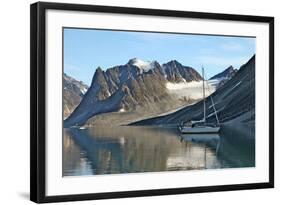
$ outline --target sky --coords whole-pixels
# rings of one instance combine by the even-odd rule
[[[138,58],[142,60],[149,61],[157,60],[160,64],[169,62],[171,60],[176,60],[186,66],[191,66],[201,73],[201,67],[204,66],[206,79],[222,71],[231,65],[235,68],[239,69],[241,65],[247,62],[255,53],[255,38],[251,37],[240,37],[182,34],[153,33],[149,32],[116,31],[89,29],[78,29],[64,28],[64,73],[69,75],[90,85],[96,68],[100,66],[103,70],[118,65],[123,65],[133,58]]]

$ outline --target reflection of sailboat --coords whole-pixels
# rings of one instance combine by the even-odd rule
[[[194,143],[203,144],[217,151],[216,152],[217,154],[219,149],[220,143],[220,136],[217,134],[199,134],[201,135],[195,134],[181,134],[180,137],[181,141],[194,142]]]
[[[218,133],[220,129],[219,122],[216,109],[213,101],[212,96],[210,96],[212,104],[216,118],[217,122],[216,124],[207,124],[206,121],[206,111],[205,92],[205,83],[204,72],[204,68],[202,67],[203,86],[203,119],[198,121],[191,121],[187,123],[182,123],[179,127],[181,133],[200,134],[204,133],[202,134]]]
[[[203,143],[207,143],[213,141],[218,141],[220,138],[221,137],[217,134],[210,134],[206,135],[204,134],[200,135],[194,134],[183,134],[180,136],[183,140],[187,141],[191,141],[201,143],[199,142]]]

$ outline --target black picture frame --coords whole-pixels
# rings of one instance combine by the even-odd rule
[[[163,195],[221,191],[269,188],[274,188],[274,18],[272,17],[210,13],[166,10],[135,8],[89,5],[75,4],[55,3],[39,2],[31,5],[30,10],[30,200],[39,203],[84,200],[91,200],[115,198],[132,197]],[[269,181],[261,183],[238,184],[184,188],[176,188],[152,190],[129,191],[119,192],[97,193],[51,196],[46,196],[46,164],[45,166],[46,137],[45,119],[46,113],[46,95],[45,90],[46,86],[45,77],[46,70],[45,65],[45,40],[46,34],[45,29],[46,21],[46,9],[74,11],[131,14],[157,16],[179,17],[184,18],[207,19],[237,21],[258,22],[267,23],[269,27],[269,119]]]

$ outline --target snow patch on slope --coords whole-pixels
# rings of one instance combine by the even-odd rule
[[[222,78],[217,78],[209,80],[208,79],[208,83],[212,85],[213,86],[217,87],[221,81],[227,80],[231,79],[227,77],[220,77]]]
[[[203,98],[203,91],[202,93],[203,86],[203,82],[201,81],[191,81],[193,82],[188,82],[172,83],[170,82],[166,83],[166,87],[168,91],[172,94],[175,94],[177,97],[182,98],[180,97],[185,97],[189,99],[199,99]],[[210,83],[208,82],[209,81],[205,82],[205,93],[206,97],[213,93],[215,90],[215,86]]]
[[[211,85],[217,87],[215,86],[219,86],[218,85],[221,81],[222,80],[224,79],[211,79],[213,80],[208,80],[208,83]]]
[[[125,110],[126,109],[122,108],[117,112],[125,112]]]
[[[84,88],[81,88],[81,91],[83,95],[87,92],[87,88],[86,87],[82,87]]]

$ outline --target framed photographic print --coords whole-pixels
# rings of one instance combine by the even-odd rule
[[[30,184],[31,200],[38,203],[49,202],[129,197],[266,188],[274,188],[274,17],[221,14],[166,10],[39,2],[31,5],[31,171]]]

